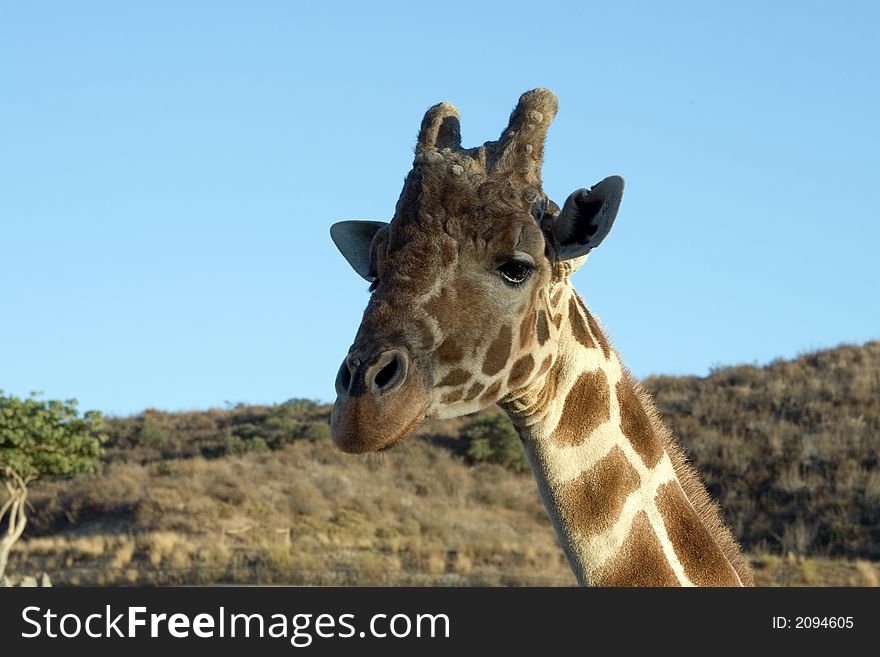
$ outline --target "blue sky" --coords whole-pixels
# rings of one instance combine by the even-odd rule
[[[880,5],[873,3],[750,2],[320,3],[269,2],[42,2],[0,4],[0,389],[20,396],[33,389],[115,414],[221,406],[226,402],[272,403],[299,396],[332,402],[334,374],[352,339],[367,299],[366,285],[334,250],[327,229],[336,219],[389,219],[411,160],[417,128],[426,107],[445,99],[460,107],[465,146],[497,138],[520,92],[547,86],[559,95],[560,111],[547,139],[544,189],[559,203],[570,192],[614,173],[625,176],[628,188],[613,232],[573,280],[635,373],[706,373],[711,366],[790,357],[807,350],[880,338],[880,193],[880,84]]]

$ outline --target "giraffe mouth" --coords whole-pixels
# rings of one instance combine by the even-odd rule
[[[411,380],[408,385],[402,385],[390,394],[373,395],[366,391],[362,394],[350,395],[341,390],[331,411],[330,426],[332,438],[336,447],[345,453],[361,453],[387,450],[402,442],[411,435],[416,427],[426,416],[430,399],[427,389],[419,380]]]
[[[352,453],[361,453],[386,451],[405,441],[413,432],[416,427],[425,417],[425,411],[418,413],[404,425],[390,434],[384,431],[377,432],[371,427],[358,427],[353,431],[348,427],[342,427],[339,422],[334,422],[336,407],[334,407],[334,413],[331,417],[331,431],[335,445],[343,452]]]
[[[395,436],[385,444],[375,449],[374,451],[381,452],[387,451],[401,443],[411,435],[416,427],[425,417],[425,413],[424,412],[417,416],[408,424]]]

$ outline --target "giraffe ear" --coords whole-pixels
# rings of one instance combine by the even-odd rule
[[[583,256],[600,244],[610,231],[618,211],[623,192],[624,182],[620,176],[611,176],[601,181],[588,190],[583,188],[572,193],[567,199],[558,216],[553,220],[551,228],[557,251],[557,260],[566,260]]]
[[[332,225],[330,229],[331,238],[338,249],[355,271],[367,281],[372,282],[376,276],[372,264],[372,246],[373,240],[379,230],[388,226],[387,222],[363,221],[342,221]]]

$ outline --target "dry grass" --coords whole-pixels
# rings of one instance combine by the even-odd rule
[[[653,395],[666,420],[706,478],[735,532],[748,550],[855,558],[880,559],[880,348],[880,342],[870,342],[862,346],[843,346],[760,367],[738,366],[719,369],[707,377],[651,377],[643,383]]]
[[[158,471],[153,464],[113,464],[100,476],[53,483],[34,493],[35,503],[51,510],[61,500],[76,499],[75,510],[83,516],[76,524],[77,534],[30,538],[20,543],[13,565],[50,567],[55,583],[131,583],[134,568],[143,582],[216,581],[319,583],[517,583],[570,584],[574,581],[558,547],[530,475],[514,475],[495,465],[468,466],[448,451],[420,440],[397,452],[355,459],[337,452],[325,443],[298,442],[274,452],[218,459],[193,458],[174,462],[171,470]],[[112,526],[95,509],[110,510]]]
[[[288,546],[278,542],[254,540],[247,545],[218,549],[211,537],[206,535],[196,542],[189,536],[178,536],[168,532],[158,532],[147,536],[136,545],[130,540],[121,542],[113,555],[69,558],[77,549],[58,540],[53,546],[58,552],[47,552],[42,538],[25,541],[15,552],[15,565],[26,570],[51,570],[55,585],[116,584],[245,583],[249,584],[451,586],[471,585],[542,586],[573,586],[575,581],[557,551],[545,553],[512,545],[483,545],[480,549],[455,551],[424,547],[418,540],[399,544],[396,550],[356,549],[333,544],[327,537]],[[752,559],[758,586],[878,586],[880,582],[880,563],[816,557],[792,556],[762,555]],[[118,540],[113,535],[103,537],[108,546]]]
[[[862,560],[854,561],[820,557],[800,558],[794,557],[786,558],[775,555],[763,555],[752,560],[757,586],[831,586],[874,587],[879,585],[880,564]]]

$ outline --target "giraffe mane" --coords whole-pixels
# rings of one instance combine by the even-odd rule
[[[647,413],[650,423],[669,457],[686,497],[693,507],[697,514],[736,572],[744,586],[754,586],[754,578],[750,564],[743,555],[731,531],[723,521],[719,504],[711,499],[707,491],[702,477],[673,436],[671,431],[662,420],[651,395],[643,387],[626,366],[621,365],[625,377],[629,379],[637,397]]]

